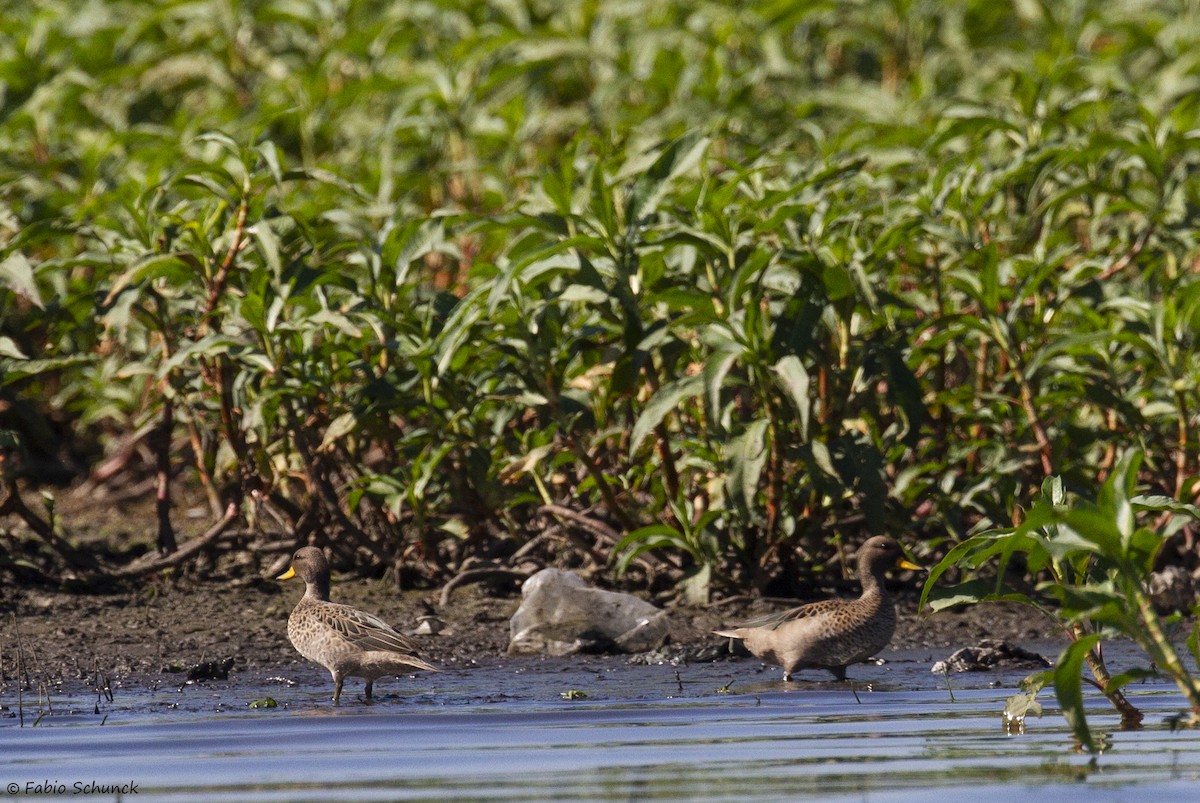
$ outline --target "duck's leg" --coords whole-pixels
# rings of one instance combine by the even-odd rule
[[[373,684],[373,679],[368,679],[366,682],[365,692],[365,696],[367,703],[371,702],[372,698]]]
[[[783,682],[791,682],[793,678],[791,670],[785,668],[783,672]]]
[[[839,667],[829,667],[829,671],[835,676],[836,680],[844,682],[848,679],[846,673],[847,669],[844,665]]]
[[[333,703],[335,706],[340,704],[340,696],[342,691],[344,678],[341,674],[335,672],[333,676],[335,683],[335,689],[333,697]]]

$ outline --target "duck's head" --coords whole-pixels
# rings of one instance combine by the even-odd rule
[[[275,579],[284,580],[300,577],[310,589],[317,589],[318,593],[323,590],[324,596],[328,596],[330,572],[329,564],[323,552],[318,548],[310,546],[297,550],[292,558],[291,564],[287,571],[280,575]]]
[[[860,573],[860,577],[871,576],[880,576],[889,569],[898,568],[921,571],[922,567],[906,559],[899,543],[893,538],[886,536],[874,536],[862,544],[857,554]]]

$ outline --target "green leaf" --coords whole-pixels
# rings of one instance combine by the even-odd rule
[[[1112,561],[1122,561],[1125,556],[1125,545],[1118,519],[1112,512],[1091,508],[1077,508],[1065,512],[1061,517],[1062,524],[1068,527],[1084,541],[1087,546]]]
[[[1095,752],[1096,746],[1087,723],[1082,694],[1082,671],[1086,656],[1101,640],[1100,634],[1091,634],[1076,640],[1067,647],[1057,660],[1053,673],[1056,696],[1066,720],[1074,735],[1088,752]]]
[[[76,355],[78,356],[46,359],[28,359],[6,365],[0,373],[0,384],[39,375],[61,371],[77,366],[92,365],[94,361],[92,355]]]
[[[774,369],[780,385],[785,391],[795,407],[799,415],[801,440],[807,440],[811,410],[811,400],[809,395],[810,383],[809,374],[800,359],[794,355],[786,355],[775,364]]]
[[[735,344],[731,344],[727,347],[713,352],[705,363],[703,371],[705,386],[706,413],[708,417],[708,424],[715,430],[724,430],[721,421],[721,389],[726,377],[741,354],[741,349]]]
[[[1161,677],[1161,675],[1153,669],[1147,668],[1139,668],[1135,667],[1118,673],[1111,676],[1106,687],[1110,690],[1115,690],[1120,689],[1135,681],[1153,680]]]
[[[210,358],[229,353],[242,345],[239,341],[227,335],[219,333],[214,333],[204,337],[198,341],[182,343],[180,349],[160,367],[158,374],[159,378],[165,377],[172,371],[187,365],[195,360],[203,357]]]
[[[309,316],[308,320],[314,324],[321,324],[338,330],[347,337],[356,339],[362,336],[362,329],[343,314],[329,310],[321,310]]]
[[[998,581],[976,579],[932,591],[922,600],[929,605],[930,610],[935,612],[958,605],[997,601],[1006,601],[1033,604],[1029,596],[1009,588]]]
[[[1041,493],[1043,498],[1052,506],[1060,506],[1065,504],[1066,500],[1066,494],[1064,484],[1060,475],[1052,475],[1044,479],[1041,488]]]
[[[621,171],[626,174],[636,172],[637,177],[626,207],[626,223],[632,225],[640,221],[656,208],[667,191],[672,180],[697,167],[710,141],[696,132],[689,132],[668,144],[646,168],[642,169],[642,159],[635,159]]]
[[[823,441],[817,440],[808,442],[815,465],[827,476],[833,478],[839,478],[838,473],[834,466],[832,456],[829,449]]]
[[[456,447],[455,442],[447,441],[439,445],[427,448],[415,462],[414,471],[415,478],[408,489],[408,498],[417,502],[423,501],[426,497],[426,490],[437,473],[442,462]]]
[[[280,252],[280,241],[271,227],[266,221],[260,221],[249,229],[250,233],[254,236],[258,244],[258,251],[262,256],[264,262],[277,279],[282,275],[282,262]]]
[[[615,569],[618,575],[622,575],[632,561],[645,552],[660,548],[680,549],[692,555],[693,550],[686,536],[667,524],[652,524],[630,532],[614,546],[612,554],[618,556],[615,565]]]
[[[1024,551],[1033,545],[1031,539],[1008,530],[992,530],[971,537],[956,545],[928,572],[917,609],[923,609],[927,601],[933,596],[936,583],[945,572],[952,567],[977,568],[998,555],[1002,558],[997,577],[1003,578],[1003,567],[1014,552]],[[990,584],[990,591],[980,586],[964,585],[963,594],[977,594],[980,602],[991,594],[1005,593],[998,579]],[[971,602],[969,598],[960,602]]]
[[[731,443],[729,449],[730,466],[726,479],[729,494],[733,500],[745,509],[753,510],[755,497],[757,493],[762,471],[765,466],[769,453],[766,438],[770,421],[766,419],[760,419],[751,423],[742,434]]]
[[[1003,723],[1006,732],[1012,734],[1025,733],[1025,721],[1028,715],[1040,718],[1043,712],[1042,706],[1036,699],[1038,691],[1021,692],[1006,699],[1003,715]]]
[[[358,416],[352,412],[346,412],[335,418],[327,428],[319,448],[322,451],[327,451],[336,443],[344,438],[356,429],[358,425]]]
[[[270,141],[264,141],[257,146],[258,151],[268,169],[276,186],[283,184],[283,172],[280,161],[278,149],[274,143]]]
[[[396,272],[396,286],[401,286],[406,281],[409,269],[413,263],[431,253],[443,242],[445,225],[444,221],[438,220],[426,220],[421,222],[404,240],[395,260]]]
[[[707,563],[702,563],[686,573],[680,580],[677,585],[681,592],[681,596],[686,603],[692,605],[704,605],[709,602],[710,590],[712,578],[712,565]]]
[[[1193,519],[1200,519],[1200,506],[1176,500],[1163,495],[1139,495],[1133,497],[1130,501],[1135,510],[1139,512],[1170,512],[1188,516]]]
[[[635,453],[648,435],[663,422],[668,413],[678,408],[683,401],[696,396],[704,392],[704,376],[699,374],[683,377],[665,385],[652,397],[633,426],[629,450],[631,454]]]
[[[1117,591],[1111,581],[1107,582],[1086,581],[1081,577],[1077,584],[1067,584],[1052,582],[1040,583],[1038,588],[1054,597],[1059,602],[1062,616],[1072,620],[1087,620],[1121,627],[1123,629],[1136,626],[1136,620],[1127,613],[1129,603],[1122,594]]]
[[[22,352],[14,341],[10,337],[4,336],[0,336],[0,357],[18,360],[27,360],[30,358]]]
[[[227,187],[207,176],[200,174],[188,174],[181,177],[180,182],[186,184],[190,184],[195,185],[204,189],[230,206],[234,206],[237,204],[229,192]]]
[[[12,251],[0,264],[0,286],[6,287],[14,293],[25,298],[40,309],[44,309],[44,304],[41,298],[34,275],[33,266],[21,251]]]

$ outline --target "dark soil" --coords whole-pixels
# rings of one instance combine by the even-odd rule
[[[287,545],[246,542],[202,554],[180,569],[155,573],[120,590],[101,593],[59,590],[46,584],[0,585],[0,693],[10,689],[18,674],[18,644],[24,654],[23,677],[30,685],[94,683],[98,672],[111,681],[185,682],[188,672],[223,671],[232,659],[231,672],[254,670],[282,674],[302,660],[286,638],[287,615],[304,590],[301,582],[268,579],[286,566]],[[332,599],[378,614],[403,632],[414,632],[425,616],[441,628],[434,634],[415,634],[429,660],[444,667],[468,666],[506,656],[510,618],[521,601],[516,585],[465,585],[455,589],[443,609],[439,589],[399,593],[391,581],[334,575]],[[1052,622],[1026,607],[995,603],[917,617],[917,580],[907,584],[897,583],[899,622],[891,649],[929,648],[931,661],[987,637],[1025,643],[1062,638]],[[110,504],[67,494],[60,498],[60,511],[86,549],[104,551],[109,562],[127,562],[154,542],[154,516],[144,501]],[[703,607],[671,607],[668,652],[694,654],[698,648],[728,644],[711,630],[788,606],[788,602],[747,599],[728,600]],[[196,507],[177,512],[180,544],[205,528],[208,512]],[[8,531],[10,548],[20,548],[21,528]]]
[[[165,682],[184,682],[189,671],[208,671],[207,663],[232,659],[232,672],[258,670],[281,675],[302,659],[286,639],[287,614],[304,589],[298,581],[287,583],[255,578],[221,583],[188,580],[148,583],[138,591],[100,595],[9,588],[4,591],[0,673],[6,682],[16,679],[16,643],[23,645],[30,683],[55,685],[94,682],[98,671],[111,681],[134,682],[152,675]],[[398,593],[384,581],[335,577],[333,599],[377,613],[402,631],[413,632],[425,615],[443,626],[437,634],[416,634],[427,658],[448,668],[499,659],[507,653],[510,618],[520,603],[519,596],[492,596],[483,585],[456,589],[446,609],[436,610],[437,593],[421,592]],[[915,614],[915,595],[907,591],[898,599],[899,623],[891,649],[927,648],[937,658],[987,637],[1028,643],[1057,637],[1053,624],[1024,607],[994,603],[920,617]],[[759,602],[669,609],[671,633],[668,651],[721,644],[726,641],[710,634],[713,629],[781,606]]]

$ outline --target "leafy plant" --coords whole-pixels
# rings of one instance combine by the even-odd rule
[[[1092,676],[1087,681],[1100,690],[1120,713],[1123,727],[1136,727],[1143,717],[1123,692],[1131,682],[1162,671],[1176,684],[1189,708],[1192,722],[1200,721],[1200,679],[1197,675],[1199,624],[1194,624],[1186,654],[1181,657],[1167,627],[1180,619],[1178,613],[1164,622],[1150,598],[1147,583],[1165,537],[1200,517],[1200,508],[1165,497],[1135,493],[1142,456],[1131,450],[1122,455],[1093,501],[1070,499],[1060,478],[1049,477],[1020,526],[983,532],[958,544],[931,570],[920,601],[935,610],[953,605],[1005,600],[1024,603],[1061,622],[1069,641],[1052,670],[1030,677],[1025,697],[1016,701],[1016,708],[1025,708],[1043,685],[1052,681],[1061,707],[1077,738],[1090,751],[1097,747],[1085,717],[1080,673],[1085,665]],[[1118,636],[1130,639],[1140,647],[1150,665],[1111,674],[1103,658],[1102,642]],[[952,566],[974,570],[996,563],[995,581],[973,580],[943,589],[934,586]],[[1017,555],[1031,574],[1048,576],[1033,592],[1016,589],[1006,581],[1006,570]]]
[[[1196,79],[1200,16],[1165,2],[989,5],[978,0],[816,4],[668,2],[523,4],[172,0],[160,3],[49,1],[5,7],[10,36],[0,43],[0,424],[21,433],[28,454],[3,505],[42,533],[55,530],[18,496],[49,477],[156,490],[153,550],[179,555],[171,509],[181,493],[197,487],[216,532],[236,524],[324,540],[348,562],[393,569],[410,582],[439,583],[474,559],[502,560],[530,545],[565,542],[624,579],[699,597],[740,586],[786,594],[820,570],[841,540],[905,530],[925,554],[947,550],[979,528],[1007,525],[1049,475],[1071,488],[1094,487],[1129,445],[1174,458],[1143,465],[1143,480],[1182,501],[1196,495],[1197,299]]]

